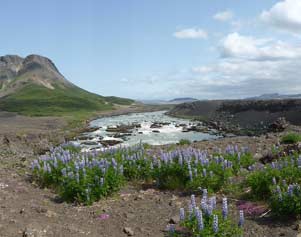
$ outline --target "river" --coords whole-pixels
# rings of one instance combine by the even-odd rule
[[[95,131],[83,134],[78,140],[74,141],[76,143],[87,149],[96,149],[101,148],[106,141],[119,141],[121,145],[127,146],[136,144],[140,142],[147,143],[151,145],[161,145],[177,143],[183,139],[193,142],[194,141],[211,140],[220,137],[213,131],[209,131],[199,122],[192,121],[187,119],[183,119],[171,117],[165,114],[167,111],[159,111],[155,112],[135,113],[109,117],[103,117],[90,122],[90,126],[98,129]],[[129,126],[132,128],[122,133],[116,128],[124,126],[125,127]],[[196,126],[199,131],[192,131]],[[133,125],[137,126],[133,128]]]

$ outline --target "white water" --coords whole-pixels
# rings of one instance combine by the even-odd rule
[[[216,139],[218,137],[207,133],[197,132],[182,132],[182,127],[176,127],[176,125],[183,124],[192,125],[196,123],[186,119],[180,119],[172,117],[165,115],[165,111],[161,111],[157,112],[137,113],[125,115],[116,116],[99,118],[91,122],[91,127],[101,127],[96,131],[88,134],[96,138],[92,139],[97,142],[99,135],[105,138],[102,140],[120,140],[122,139],[112,137],[114,133],[110,133],[105,131],[107,127],[111,127],[123,124],[131,124],[136,123],[141,124],[141,128],[138,128],[134,130],[131,136],[128,136],[126,141],[123,141],[122,145],[133,145],[139,143],[140,141],[153,145],[160,145],[176,143],[182,139],[186,139],[192,141],[190,142],[196,141]],[[171,125],[165,125],[161,128],[149,128],[155,122],[169,122]],[[159,133],[154,133],[153,130],[159,131]]]

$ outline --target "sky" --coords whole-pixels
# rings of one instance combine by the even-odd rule
[[[85,89],[103,95],[110,95],[140,99],[169,99],[181,97],[192,97],[203,99],[243,98],[268,93],[292,94],[301,92],[301,0],[254,0],[250,1],[236,0],[89,0],[25,0],[11,0],[1,2],[0,27],[0,55],[15,54],[25,57],[30,54],[38,54],[50,58],[68,80]]]

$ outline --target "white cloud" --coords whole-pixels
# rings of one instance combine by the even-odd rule
[[[249,36],[243,36],[238,33],[231,33],[224,38],[221,43],[220,48],[221,52],[221,56],[225,58],[239,58],[262,61],[267,60],[275,60],[292,59],[301,58],[301,47],[297,46],[291,45],[282,41],[276,41],[272,39],[261,38],[259,39]]]
[[[261,12],[260,19],[264,22],[272,26],[281,30],[288,31],[293,32],[291,33],[297,34],[301,32],[301,1],[299,0],[285,0],[277,3],[269,10]]]
[[[229,10],[227,10],[225,11],[219,12],[214,15],[213,18],[216,20],[221,21],[225,22],[223,21],[228,21],[232,19],[234,16],[233,12]]]
[[[237,33],[233,33],[228,35],[222,40],[219,48],[221,57],[214,63],[191,68],[190,72],[183,73],[179,72],[175,75],[162,75],[159,77],[164,78],[164,85],[161,89],[167,91],[169,97],[176,97],[175,91],[181,88],[181,93],[176,96],[184,96],[187,95],[198,98],[214,99],[231,98],[243,98],[266,93],[276,93],[274,92],[289,94],[300,93],[301,89],[301,46],[293,45],[282,41],[269,38],[258,38],[250,36],[244,36]]]
[[[181,39],[204,39],[208,38],[208,34],[205,30],[198,28],[189,28],[185,29],[178,31],[173,34],[174,36],[175,37]]]

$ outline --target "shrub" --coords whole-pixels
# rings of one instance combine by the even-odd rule
[[[289,133],[285,135],[281,138],[281,142],[285,144],[294,144],[301,141],[301,134],[295,133]]]
[[[190,145],[191,143],[191,141],[187,139],[182,139],[179,141],[179,145]]]
[[[216,197],[214,196],[210,198],[207,197],[207,192],[208,191],[204,190],[203,195],[201,202],[201,206],[199,208],[196,204],[195,197],[193,194],[191,197],[191,201],[187,212],[185,213],[184,207],[180,209],[180,225],[189,231],[189,236],[197,237],[198,236],[214,236],[239,237],[243,235],[243,231],[244,217],[243,211],[240,211],[240,217],[238,222],[236,223],[232,220],[228,214],[228,209],[227,198],[223,198],[223,203],[222,210],[217,209],[216,204]],[[181,236],[181,231],[175,232],[172,227],[169,234],[172,236]]]
[[[282,183],[279,187],[279,184],[273,191],[273,193],[270,200],[270,206],[272,211],[276,216],[285,217],[287,216],[292,217],[292,216],[296,217],[300,217],[301,213],[301,190],[300,185],[296,184],[291,184],[287,186],[287,185]]]
[[[285,157],[278,161],[272,163],[260,168],[261,169],[253,171],[247,178],[247,183],[251,188],[251,193],[255,199],[268,199],[272,195],[272,191],[273,187],[272,180],[275,179],[276,181],[283,180],[287,180],[287,182],[292,183],[301,182],[301,157]]]

